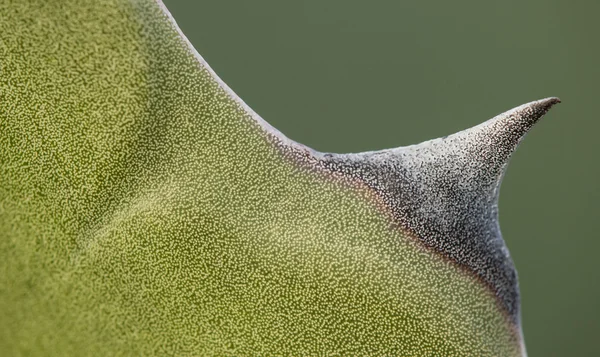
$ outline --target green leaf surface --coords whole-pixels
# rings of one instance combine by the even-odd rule
[[[223,84],[177,29],[162,4],[151,1],[26,1],[0,1],[0,354],[7,356],[28,355],[84,356],[111,355],[322,355],[515,356],[524,355],[518,317],[512,319],[484,278],[418,239],[416,233],[399,226],[385,200],[361,178],[325,167],[325,156],[288,140],[262,120]]]

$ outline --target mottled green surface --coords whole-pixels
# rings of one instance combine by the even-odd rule
[[[360,355],[518,355],[518,345],[509,326],[485,287],[391,227],[387,217],[365,191],[284,161],[268,141],[260,126],[220,87],[196,59],[152,1],[116,2],[73,1],[65,2],[0,2],[0,350],[3,355],[297,355],[301,354]]]

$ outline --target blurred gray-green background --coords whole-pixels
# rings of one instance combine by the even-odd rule
[[[532,130],[513,158],[501,191],[500,212],[502,230],[519,272],[522,296],[524,332],[529,356],[600,356],[600,237],[598,233],[600,190],[598,98],[600,94],[600,1],[459,1],[253,0],[204,0],[200,1],[164,0],[182,29],[216,73],[254,110],[289,137],[323,152],[353,152],[409,145],[465,129],[520,104],[549,96],[558,96],[563,100]]]

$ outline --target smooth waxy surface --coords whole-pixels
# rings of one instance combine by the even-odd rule
[[[63,2],[26,1],[0,4],[0,97],[0,343],[0,350],[9,355],[27,354],[84,355],[274,355],[322,354],[343,355],[521,355],[520,332],[490,289],[475,276],[398,227],[389,210],[373,190],[359,180],[290,158],[280,146],[304,149],[277,135],[218,81],[180,35],[158,4],[151,1]]]

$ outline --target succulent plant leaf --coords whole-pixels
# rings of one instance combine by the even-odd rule
[[[0,1],[0,351],[2,355],[116,355],[301,355],[524,356],[525,352],[519,318],[519,297],[515,270],[498,228],[497,192],[510,155],[527,131],[558,99],[550,98],[526,104],[473,128],[418,145],[375,152],[351,154],[320,153],[291,140],[265,122],[222,82],[186,39],[162,3],[149,0]]]

